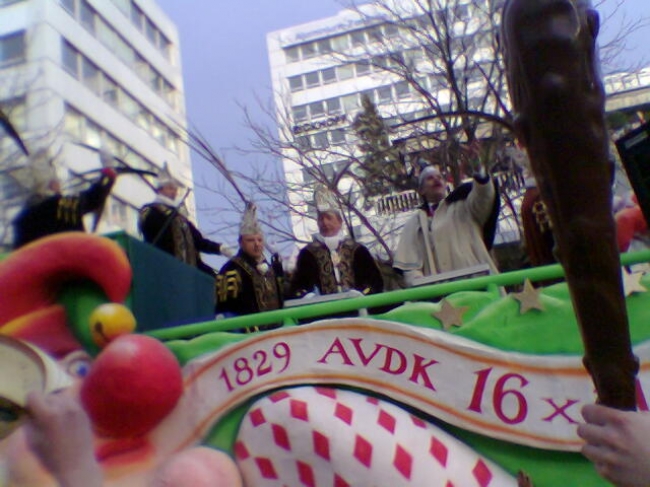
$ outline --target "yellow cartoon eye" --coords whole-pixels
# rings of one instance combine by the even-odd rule
[[[92,338],[95,344],[101,347],[105,346],[112,340],[118,336],[125,334],[132,333],[136,327],[136,322],[135,318],[129,309],[120,304],[114,303],[106,303],[94,309],[89,318]]]

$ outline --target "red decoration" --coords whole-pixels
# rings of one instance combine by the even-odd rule
[[[117,338],[107,346],[94,363],[81,388],[81,400],[98,433],[110,437],[135,437],[147,433],[171,412],[182,394],[183,386],[180,366],[172,352],[156,339],[142,335],[125,335]]]

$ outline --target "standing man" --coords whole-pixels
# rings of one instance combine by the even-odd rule
[[[424,203],[406,223],[402,231],[396,253],[394,267],[403,273],[407,286],[411,286],[415,278],[467,268],[480,264],[488,264],[492,272],[496,273],[497,269],[489,253],[493,241],[498,213],[498,200],[494,184],[484,170],[476,174],[472,182],[461,185],[448,196],[444,178],[437,167],[429,166],[420,173],[418,187]]]
[[[18,248],[32,241],[50,234],[69,231],[85,231],[83,219],[84,215],[102,208],[108,196],[115,181],[117,174],[115,170],[109,167],[104,167],[101,171],[100,177],[87,189],[77,194],[64,196],[61,191],[61,185],[56,175],[49,153],[46,149],[36,153],[30,162],[33,172],[33,192],[25,206],[13,221],[14,231],[13,249]]]
[[[345,236],[342,231],[342,216],[333,195],[329,192],[319,191],[316,195],[317,221],[319,232],[313,236],[313,242],[304,247],[299,253],[290,288],[290,296],[301,297],[308,293],[329,294],[343,292],[355,289],[365,294],[379,293],[383,291],[383,278],[375,261],[366,247]]]
[[[144,237],[145,241],[172,255],[183,262],[214,276],[214,270],[201,260],[200,252],[223,255],[229,257],[233,255],[231,250],[224,244],[218,243],[204,237],[198,229],[179,211],[183,202],[178,202],[177,198],[179,186],[166,169],[158,182],[156,198],[153,202],[144,206],[140,211],[139,227]]]
[[[278,309],[283,306],[283,298],[282,293],[284,276],[282,266],[277,254],[274,255],[270,264],[264,257],[264,238],[261,227],[256,216],[256,208],[254,204],[248,203],[240,226],[239,239],[239,251],[221,269],[217,277],[217,312],[235,315],[242,315]],[[265,330],[275,328],[280,325],[267,325],[262,327],[248,328],[246,332]]]

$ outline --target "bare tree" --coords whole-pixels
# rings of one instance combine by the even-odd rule
[[[373,80],[357,99],[358,107],[323,113],[327,118],[300,123],[287,92],[274,108],[258,101],[266,119],[253,116],[244,108],[245,123],[251,130],[250,146],[237,149],[254,161],[253,175],[230,171],[253,199],[260,202],[261,214],[280,240],[292,241],[296,224],[314,218],[313,189],[323,185],[336,195],[350,232],[356,237],[362,227],[365,238],[376,243],[375,252],[391,259],[391,239],[397,230],[394,218],[376,218],[370,209],[388,195],[366,189],[368,177],[380,174],[375,164],[381,159],[400,168],[395,175],[387,170],[390,181],[381,182],[386,192],[403,190],[396,178],[400,171],[417,173],[418,161],[441,165],[456,185],[472,172],[474,162],[465,148],[476,140],[483,141],[483,158],[496,158],[504,208],[517,229],[517,199],[522,189],[521,171],[507,154],[513,139],[511,114],[499,44],[498,27],[504,0],[485,0],[470,2],[466,0],[377,0],[358,6],[353,2],[347,4],[362,21],[355,40],[354,34],[346,47],[332,46],[330,57],[337,70],[344,69]],[[603,53],[615,53],[626,34],[643,26],[643,20],[621,25],[620,34],[603,46]],[[363,119],[361,100],[367,99],[377,110],[377,120]],[[230,209],[239,207],[238,197],[231,193]],[[376,134],[368,130],[380,118],[384,126],[375,126]],[[295,218],[290,221],[277,217],[288,212]],[[623,0],[602,0],[610,5]],[[375,139],[363,140],[368,134]]]

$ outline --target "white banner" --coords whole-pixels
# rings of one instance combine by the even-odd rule
[[[583,442],[576,436],[576,424],[581,421],[580,407],[595,400],[593,385],[578,356],[543,356],[501,351],[445,332],[372,319],[350,318],[323,321],[303,326],[269,331],[191,361],[184,369],[186,392],[179,405],[157,433],[187,444],[197,441],[225,414],[248,399],[264,391],[299,384],[337,384],[358,387],[406,404],[461,428],[495,438],[546,449],[577,451]],[[643,391],[650,386],[650,342],[634,349],[641,362],[639,378],[639,402],[641,409],[648,409]]]

